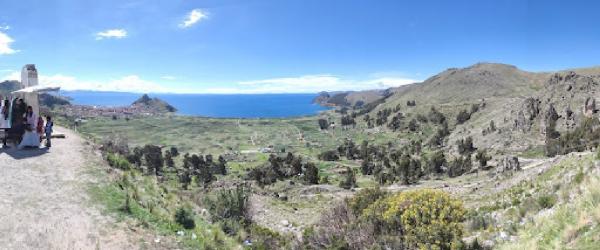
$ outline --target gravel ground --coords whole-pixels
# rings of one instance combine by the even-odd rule
[[[54,139],[52,149],[38,149],[18,150],[14,148],[0,149],[0,245],[2,249],[128,249],[136,245],[124,228],[102,214],[90,205],[90,201],[85,191],[88,184],[93,180],[86,168],[86,157],[90,154],[89,147],[84,146],[84,141],[73,132],[63,128],[55,128],[66,135],[66,139]]]

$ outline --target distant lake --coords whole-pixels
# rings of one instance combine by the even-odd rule
[[[226,118],[280,118],[313,115],[329,108],[310,103],[318,94],[149,94],[150,97],[157,97],[165,101],[178,109],[179,114],[187,115]],[[129,105],[139,98],[143,94],[114,92],[76,91],[61,91],[59,95],[70,97],[73,104],[112,107]]]

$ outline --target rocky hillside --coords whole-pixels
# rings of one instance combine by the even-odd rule
[[[426,114],[434,107],[448,117],[448,124],[452,131],[446,143],[450,147],[454,146],[454,141],[471,136],[475,144],[501,153],[514,152],[521,152],[529,149],[533,150],[542,146],[546,137],[547,118],[552,118],[558,132],[567,132],[575,129],[583,117],[596,117],[598,109],[595,103],[600,93],[600,68],[577,69],[555,72],[528,72],[506,64],[480,63],[460,69],[452,68],[430,78],[423,82],[390,90],[393,94],[382,103],[367,113],[372,118],[387,114],[388,122],[401,113],[408,124],[411,115]],[[457,122],[456,118],[460,111],[470,111],[473,105],[480,107],[478,111],[471,114],[466,122]],[[489,134],[490,123],[494,123],[494,132]]]
[[[8,80],[10,81],[6,81],[0,82],[0,94],[6,94],[19,89],[22,87],[21,83],[18,81]]]
[[[177,110],[176,108],[164,101],[158,98],[151,98],[146,94],[144,94],[144,95],[134,102],[133,102],[131,106],[136,107],[142,107],[146,109],[151,109],[155,110],[159,112],[176,112]]]
[[[364,91],[335,92],[330,93],[326,92],[321,92],[312,102],[324,106],[349,107],[360,107],[365,105],[376,101],[381,99],[390,94],[389,90],[366,90]]]

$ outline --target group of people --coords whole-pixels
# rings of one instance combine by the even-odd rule
[[[5,134],[4,143],[6,143],[7,136],[10,135],[19,149],[22,149],[28,147],[39,147],[43,139],[42,135],[45,134],[46,140],[46,147],[51,147],[51,135],[53,131],[53,122],[51,116],[46,116],[46,120],[45,124],[43,118],[34,112],[32,106],[28,106],[23,99],[14,99],[11,106],[11,100],[4,100],[1,102],[0,113],[0,128],[5,130]]]

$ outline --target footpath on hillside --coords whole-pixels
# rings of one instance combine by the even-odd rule
[[[111,218],[101,214],[91,201],[86,191],[90,184],[95,181],[90,172],[90,167],[86,161],[92,154],[90,147],[85,145],[83,140],[75,132],[62,128],[55,129],[65,134],[66,138],[53,140],[53,146],[50,150],[42,149],[18,150],[14,148],[0,149],[0,245],[2,249],[137,249],[136,244],[122,227],[117,225]]]

